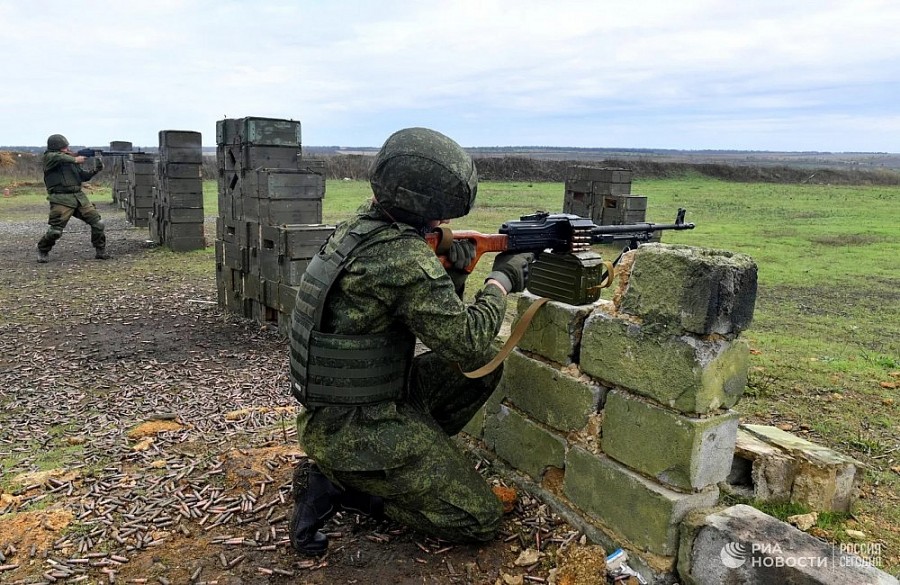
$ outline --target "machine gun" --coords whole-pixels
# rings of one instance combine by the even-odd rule
[[[143,154],[143,151],[138,150],[136,151],[106,151],[99,149],[85,148],[77,151],[76,156],[83,156],[88,158],[92,157],[113,156],[128,156],[134,154]]]
[[[533,252],[537,257],[531,267],[527,288],[535,294],[571,304],[586,304],[599,298],[599,291],[611,284],[616,266],[624,253],[652,240],[662,231],[694,229],[695,225],[684,221],[685,209],[679,208],[673,224],[659,224],[646,222],[622,225],[596,225],[589,219],[570,214],[554,214],[540,212],[502,223],[498,234],[484,234],[473,231],[453,231],[445,226],[440,226],[426,236],[426,240],[439,256],[445,268],[451,264],[446,255],[453,240],[471,240],[475,246],[475,257],[464,270],[471,273],[483,254],[490,252]],[[626,242],[615,262],[603,261],[599,254],[592,252],[590,246],[594,244],[613,244],[617,242]]]
[[[475,257],[464,270],[470,274],[483,254],[489,252],[531,252],[536,254],[536,260],[531,264],[526,287],[529,292],[541,297],[524,312],[499,353],[489,362],[476,370],[462,374],[469,378],[479,378],[495,370],[516,345],[539,308],[549,300],[578,305],[592,303],[599,298],[601,289],[610,285],[613,279],[615,267],[626,252],[654,239],[661,231],[694,229],[695,225],[684,221],[685,209],[679,207],[673,224],[640,223],[621,225],[596,225],[589,219],[570,214],[554,214],[540,212],[502,223],[498,234],[484,234],[473,231],[453,231],[445,226],[440,226],[426,236],[426,240],[448,269],[452,264],[446,256],[454,240],[471,240],[475,246]],[[605,261],[589,247],[594,244],[611,244],[625,241],[625,245],[615,262]]]
[[[426,235],[426,240],[442,259],[443,264],[448,268],[450,263],[445,256],[453,240],[471,240],[475,245],[475,257],[464,271],[471,272],[485,252],[531,252],[538,254],[548,250],[556,254],[588,252],[592,244],[610,244],[621,241],[628,242],[622,252],[626,252],[654,239],[656,233],[668,230],[690,230],[696,226],[692,223],[685,223],[685,209],[679,208],[674,223],[660,224],[645,222],[635,224],[598,226],[589,219],[570,214],[552,214],[544,212],[523,216],[518,220],[505,221],[496,234],[484,234],[468,230],[453,231],[443,225]],[[622,258],[620,254],[614,265]]]

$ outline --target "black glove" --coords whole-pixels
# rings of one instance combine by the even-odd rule
[[[504,252],[496,256],[492,269],[486,278],[496,280],[510,293],[523,291],[526,285],[530,263],[534,260],[534,254],[530,253],[524,253]]]
[[[447,255],[448,260],[452,263],[452,267],[458,270],[463,270],[470,264],[475,257],[476,251],[475,244],[471,240],[455,239],[452,243]]]
[[[465,287],[466,280],[469,275],[464,269],[474,260],[476,252],[474,243],[470,240],[454,240],[447,254],[447,258],[451,262],[451,266],[447,268],[447,272],[453,282],[458,295],[462,300]]]

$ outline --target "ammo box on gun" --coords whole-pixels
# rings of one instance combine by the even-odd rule
[[[581,252],[566,254],[543,253],[530,267],[527,289],[533,294],[573,305],[589,304],[599,299],[602,285],[605,278],[607,268],[600,255],[594,252]]]

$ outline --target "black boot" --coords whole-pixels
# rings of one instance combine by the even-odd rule
[[[39,249],[38,251],[37,262],[40,263],[47,263],[49,260],[49,256],[48,252]]]
[[[373,496],[351,489],[343,490],[334,485],[318,468],[313,462],[307,459],[300,463],[294,473],[293,480],[294,509],[289,529],[291,543],[296,551],[307,556],[316,556],[324,554],[327,550],[328,544],[327,536],[321,530],[327,521],[342,509],[367,515],[376,520],[384,520],[384,506],[382,497]]]
[[[347,489],[342,493],[340,505],[341,509],[366,515],[377,521],[385,519],[383,499],[378,496],[374,496],[351,489]]]
[[[95,248],[95,259],[100,260],[105,260],[113,258],[108,252],[107,254],[105,247],[101,248]]]
[[[307,459],[300,463],[294,473],[293,482],[294,509],[289,528],[289,535],[292,546],[298,553],[309,556],[323,555],[327,550],[328,544],[327,536],[320,530],[324,525],[338,510],[341,498],[341,492],[318,468],[313,462]]]

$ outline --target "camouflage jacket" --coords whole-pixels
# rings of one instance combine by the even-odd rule
[[[76,158],[72,155],[57,151],[46,151],[43,156],[43,163],[44,181],[48,191],[47,199],[50,203],[63,205],[75,208],[91,204],[82,191],[81,184],[91,179],[99,170],[88,171],[76,162]]]
[[[466,306],[457,294],[453,282],[424,238],[400,237],[400,229],[387,229],[374,236],[380,242],[368,247],[350,262],[331,290],[322,325],[323,330],[341,334],[380,333],[399,325],[409,330],[426,346],[447,361],[458,363],[463,370],[471,370],[484,364],[504,318],[507,298],[496,285],[487,286],[477,293],[473,303]],[[310,455],[327,468],[346,470],[388,469],[405,455],[395,451],[407,442],[391,439],[394,432],[402,432],[403,423],[394,401],[372,405],[355,407],[330,406],[306,409],[297,417],[301,444]],[[358,210],[359,217],[379,218],[378,211],[368,203]],[[338,227],[333,238],[339,241],[356,222],[352,220]]]

